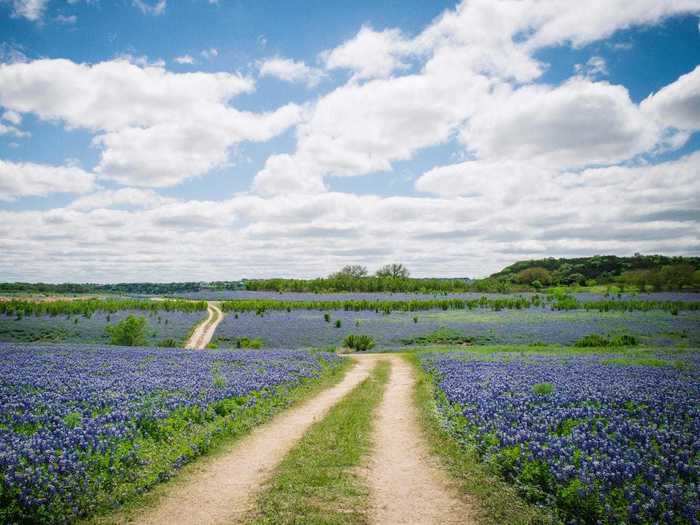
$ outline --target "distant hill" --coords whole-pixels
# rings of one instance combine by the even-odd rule
[[[700,257],[691,257],[636,254],[631,257],[622,257],[611,255],[598,255],[590,257],[572,258],[553,258],[526,260],[517,262],[492,275],[491,278],[529,284],[535,280],[546,281],[540,284],[584,284],[593,280],[600,284],[626,281],[630,284],[639,284],[639,279],[644,284],[649,284],[657,288],[666,284],[684,285],[693,283],[693,279],[697,279],[697,271],[700,267]]]

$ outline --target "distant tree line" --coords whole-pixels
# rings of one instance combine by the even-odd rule
[[[0,294],[26,293],[47,294],[98,294],[109,293],[131,295],[164,295],[199,291],[207,289],[221,290],[244,289],[244,284],[239,281],[216,281],[207,283],[197,282],[149,283],[151,282],[133,283],[99,284],[91,283],[62,283],[58,284],[44,283],[25,283],[21,282],[11,283],[0,283]]]
[[[658,255],[645,256],[637,254],[632,257],[602,256],[568,259],[557,259],[553,258],[523,261],[513,264],[490,277],[494,279],[539,288],[554,285],[584,285],[613,284],[633,286],[640,290],[679,290],[685,288],[700,288],[700,257],[670,257]]]
[[[384,265],[376,270],[374,275],[370,275],[368,269],[361,265],[348,265],[324,278],[308,279],[288,279],[284,278],[245,280],[246,290],[257,291],[301,292],[322,293],[345,292],[404,292],[415,293],[419,292],[434,293],[461,292],[469,291],[469,281],[465,279],[421,278],[411,278],[409,270],[405,265],[398,263]]]

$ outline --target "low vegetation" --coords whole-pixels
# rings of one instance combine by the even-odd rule
[[[137,310],[149,312],[170,311],[192,312],[207,311],[207,301],[166,300],[160,301],[145,299],[81,299],[75,300],[39,301],[21,300],[0,301],[0,315],[5,315],[21,317],[28,316],[37,316],[80,315],[88,317],[97,312],[114,313],[123,310]]]
[[[343,342],[343,346],[350,349],[355,351],[362,352],[367,351],[375,347],[375,341],[371,336],[365,335],[359,335],[351,334],[346,336]]]

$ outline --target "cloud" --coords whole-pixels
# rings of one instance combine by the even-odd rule
[[[632,102],[625,87],[592,80],[605,73],[605,63],[595,56],[578,72],[585,73],[557,87],[533,84],[547,67],[532,56],[542,47],[567,43],[579,46],[635,25],[655,23],[667,16],[700,10],[697,1],[678,0],[660,5],[652,0],[640,0],[631,7],[619,0],[600,8],[584,4],[573,6],[564,0],[541,2],[533,0],[472,0],[444,13],[412,39],[394,28],[378,31],[364,25],[353,38],[320,55],[327,69],[348,69],[353,73],[350,81],[319,98],[305,113],[306,117],[297,129],[297,150],[280,160],[276,154],[254,180],[253,189],[269,194],[276,186],[283,192],[293,188],[317,192],[328,176],[356,176],[391,171],[394,162],[411,159],[419,149],[446,143],[458,136],[467,155],[490,161],[538,162],[564,169],[627,161],[641,154],[676,147],[684,137],[669,135],[656,121]],[[283,181],[297,177],[302,181]]]
[[[515,90],[505,89],[486,99],[461,132],[460,138],[467,148],[477,153],[478,157],[535,161],[551,166],[572,167],[619,162],[651,149],[659,139],[660,130],[630,99],[625,87],[575,78],[559,87],[529,85]]]
[[[179,56],[174,59],[178,64],[194,64],[194,60],[192,56],[186,54],[186,55]]]
[[[167,0],[158,0],[154,2],[149,2],[145,0],[132,0],[134,6],[138,8],[141,12],[145,14],[149,14],[157,16],[164,13],[167,5]]]
[[[45,196],[51,193],[83,193],[91,190],[94,184],[94,175],[72,166],[55,166],[31,163],[17,163],[0,160],[0,200],[11,201],[19,197],[32,196]]]
[[[13,10],[12,15],[16,17],[21,17],[34,22],[40,21],[43,15],[49,0],[12,0],[12,6]]]
[[[80,197],[72,201],[67,208],[86,211],[88,210],[110,208],[122,206],[133,208],[149,209],[176,202],[174,198],[163,197],[154,191],[135,188],[122,188],[117,190],[103,190]]]
[[[22,116],[18,113],[13,111],[5,111],[2,115],[2,119],[7,121],[15,125],[17,125],[21,124],[22,120]]]
[[[68,15],[70,16],[62,15],[58,15],[53,19],[57,22],[61,24],[66,24],[71,25],[76,23],[77,21],[77,16],[75,15]]]
[[[259,77],[274,77],[288,82],[297,83],[299,82],[304,83],[309,87],[313,87],[317,85],[323,77],[323,73],[321,70],[307,66],[303,61],[296,61],[289,59],[278,57],[273,57],[265,60],[259,64]]]
[[[642,110],[654,116],[664,125],[673,127],[682,130],[700,130],[700,66],[697,66],[694,70],[680,77],[674,82],[646,98],[641,104]]]
[[[390,29],[382,31],[376,31],[368,26],[363,26],[355,37],[339,46],[321,54],[323,60],[327,69],[347,69],[353,71],[353,77],[357,79],[363,79],[387,77],[395,71],[408,68],[408,64],[401,60],[412,52],[412,46],[397,29]]]
[[[584,64],[575,64],[575,70],[580,76],[591,79],[602,76],[607,76],[608,74],[607,64],[604,58],[597,56],[593,56]]]
[[[208,60],[212,60],[212,59],[217,57],[219,53],[217,49],[215,48],[211,48],[201,51],[200,53],[202,57]]]
[[[0,64],[0,105],[19,113],[34,113],[43,120],[63,122],[67,127],[88,129],[96,134],[93,143],[101,149],[100,160],[95,170],[101,177],[114,179],[123,184],[150,187],[172,185],[228,163],[228,153],[231,147],[242,141],[266,141],[300,120],[300,108],[291,104],[268,113],[239,112],[228,103],[236,95],[254,90],[253,80],[236,74],[222,73],[200,73],[178,74],[150,65],[137,65],[122,59],[89,65],[58,59],[15,64]]]

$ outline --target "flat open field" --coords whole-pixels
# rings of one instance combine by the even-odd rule
[[[700,406],[700,312],[696,303],[675,295],[590,300],[516,295],[451,298],[359,299],[355,296],[313,295],[313,301],[248,294],[247,298],[221,303],[111,300],[56,302],[51,306],[15,302],[0,319],[0,334],[11,342],[0,343],[0,521],[11,523],[296,523],[299,515],[315,516],[309,523],[692,523],[698,513]],[[148,346],[170,337],[189,349],[111,345],[109,326],[121,326],[130,319],[144,319]],[[353,346],[360,336],[371,342],[369,351]]]

